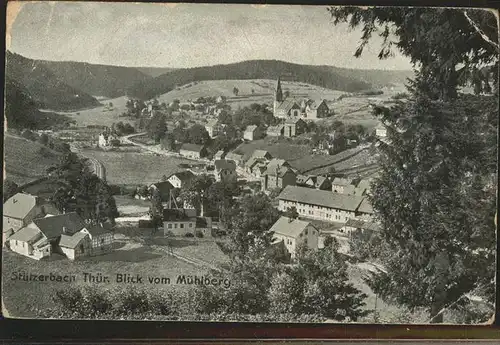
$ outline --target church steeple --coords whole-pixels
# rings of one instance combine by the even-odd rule
[[[275,94],[275,101],[278,102],[282,102],[283,100],[283,94],[280,81],[280,77],[278,77],[276,89]]]

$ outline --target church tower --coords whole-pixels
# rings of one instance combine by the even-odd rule
[[[279,103],[283,102],[283,94],[281,86],[280,77],[278,77],[276,89],[275,94],[275,101]]]
[[[283,102],[283,94],[281,86],[280,77],[278,77],[277,84],[275,92],[275,98],[273,104],[273,113],[276,118],[277,114],[276,116],[276,110],[279,105]]]

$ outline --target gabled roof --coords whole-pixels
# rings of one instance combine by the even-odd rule
[[[37,204],[37,197],[30,194],[21,193],[17,193],[6,201],[3,205],[3,215],[9,217],[19,219],[24,219],[29,213]]]
[[[282,159],[278,159],[274,158],[268,163],[267,168],[265,174],[268,175],[273,176],[277,176],[281,177],[289,171],[290,171],[294,172],[289,168],[289,163],[286,161]]]
[[[172,174],[169,176],[169,180],[172,176],[176,176],[180,181],[185,182],[191,180],[194,176],[195,178],[195,174],[188,170],[184,170]]]
[[[163,212],[163,220],[166,221],[186,221],[193,220],[193,215],[185,209],[164,209]],[[196,215],[195,213],[194,218]]]
[[[157,188],[161,195],[162,194],[168,193],[170,190],[174,189],[174,186],[168,181],[164,181],[160,182],[154,183],[150,185],[150,188]]]
[[[305,187],[293,186],[287,186],[279,195],[278,199],[298,202],[332,208],[345,210],[355,212],[364,198],[359,196],[348,195],[335,193],[328,191],[313,189]]]
[[[360,212],[369,214],[373,214],[373,209],[370,202],[369,202],[367,198],[364,198],[359,206],[358,211]]]
[[[305,184],[308,180],[312,179],[312,176],[308,175],[297,175],[296,179],[296,183],[299,184]]]
[[[269,231],[282,235],[290,237],[297,238],[310,224],[309,222],[297,219],[293,219],[286,217],[282,216],[275,222]]]
[[[346,223],[345,224],[346,227],[350,227],[360,229],[366,229],[370,230],[377,231],[380,229],[379,225],[375,223],[356,219],[348,219]]]
[[[63,232],[63,227],[66,228],[67,232],[72,233],[78,232],[84,228],[85,224],[81,217],[74,212],[38,219],[34,219],[33,222],[42,232],[48,239],[51,239],[60,236]]]
[[[316,184],[316,187],[321,187],[325,182],[329,182],[328,178],[323,176],[317,176],[315,184]]]
[[[290,117],[285,120],[285,124],[297,124],[299,122],[304,122],[301,118],[297,117],[296,118],[294,117]]]
[[[262,150],[256,149],[258,150],[254,150],[251,157],[260,158],[264,158],[268,159],[272,158],[271,154],[267,151],[266,150]]]
[[[229,160],[239,160],[243,158],[243,156],[244,155],[233,152],[230,152],[226,155],[226,159]]]
[[[277,105],[276,109],[279,110],[283,110],[288,113],[291,109],[296,108],[300,108],[300,107],[294,99],[285,99],[285,100]]]
[[[257,128],[257,126],[255,125],[248,125],[245,129],[244,133],[245,132],[252,132],[256,130]]]
[[[77,247],[85,237],[89,236],[88,235],[82,232],[77,232],[76,234],[70,235],[62,234],[60,239],[59,242],[59,246],[62,247],[73,249]]]
[[[200,145],[198,145],[190,143],[185,143],[181,146],[180,150],[190,151],[200,153],[204,148],[204,146]]]
[[[267,132],[270,133],[279,133],[283,130],[284,126],[283,124],[279,124],[274,126],[270,126],[267,128]]]
[[[25,242],[29,242],[34,240],[41,233],[38,229],[30,227],[26,227],[22,228],[18,231],[8,238],[8,240],[15,240]]]
[[[219,170],[224,170],[222,169],[234,171],[236,168],[236,164],[231,160],[215,160],[214,164],[216,169]]]
[[[345,186],[352,185],[352,179],[343,178],[335,177],[332,182],[332,184],[336,185]]]

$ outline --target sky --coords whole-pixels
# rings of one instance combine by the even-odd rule
[[[180,68],[224,64],[256,59],[273,59],[302,64],[327,65],[350,68],[371,69],[406,70],[411,69],[410,61],[396,51],[394,57],[380,61],[377,56],[382,39],[375,35],[372,42],[359,59],[353,56],[361,36],[360,30],[349,30],[346,24],[335,26],[325,6],[277,6],[202,4],[114,3],[57,2],[24,3],[12,24],[9,50],[33,59],[79,61],[101,64],[142,67],[169,67]]]

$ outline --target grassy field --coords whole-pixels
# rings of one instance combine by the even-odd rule
[[[75,121],[77,126],[97,125],[110,126],[114,123],[121,121],[125,123],[129,123],[133,124],[133,120],[126,117],[120,117],[121,113],[126,112],[126,102],[128,98],[124,96],[118,98],[110,99],[101,98],[100,101],[104,105],[93,108],[73,112],[61,113],[68,116]],[[113,108],[110,110],[106,110],[104,104],[108,104],[113,102]]]
[[[20,184],[24,184],[42,177],[46,176],[46,169],[57,164],[60,156],[58,152],[51,150],[36,142],[30,141],[26,139],[9,135],[4,135],[4,164],[6,178]]]
[[[159,101],[168,103],[178,98],[181,102],[191,100],[193,101],[200,97],[226,95],[228,104],[234,109],[256,103],[272,103],[277,80],[263,79],[254,79],[250,80],[220,80],[202,81],[185,85],[160,96]],[[283,92],[289,91],[292,96],[298,98],[302,98],[307,97],[315,99],[325,99],[332,102],[345,92],[323,88],[319,86],[304,83],[294,82],[282,82],[282,86]],[[233,87],[238,88],[239,92],[238,97],[233,94]]]
[[[178,275],[198,275],[207,274],[206,270],[194,266],[146,246],[141,246],[125,250],[117,250],[105,255],[80,259],[75,261],[71,261],[55,254],[47,260],[36,261],[6,250],[3,251],[2,282],[2,298],[4,306],[12,317],[28,317],[33,316],[36,309],[44,309],[49,307],[53,304],[52,297],[55,290],[64,288],[68,286],[94,286],[108,290],[118,288],[137,287],[152,291],[170,291],[174,289],[186,289],[190,287],[175,284]],[[14,280],[11,278],[15,272],[21,272],[43,275],[47,274],[74,275],[77,279],[71,283],[59,282],[34,282]],[[115,278],[118,273],[144,276],[144,284],[125,284],[116,282]],[[98,275],[99,273],[110,277],[110,283],[90,283],[84,281],[84,272]],[[149,284],[148,276],[171,278],[172,285],[160,284]]]
[[[94,150],[84,150],[84,155],[98,160],[104,164],[106,171],[106,177],[108,182],[112,184],[129,185],[142,185],[154,183],[160,181],[163,175],[168,176],[175,172],[182,170],[179,166],[179,164],[192,162],[190,160],[174,157],[157,156],[149,153],[129,152],[119,152],[109,151],[109,152]]]
[[[142,215],[148,212],[151,203],[149,201],[145,200],[136,199],[129,196],[123,195],[115,195],[114,197],[116,202],[117,208],[121,216],[135,216]]]

